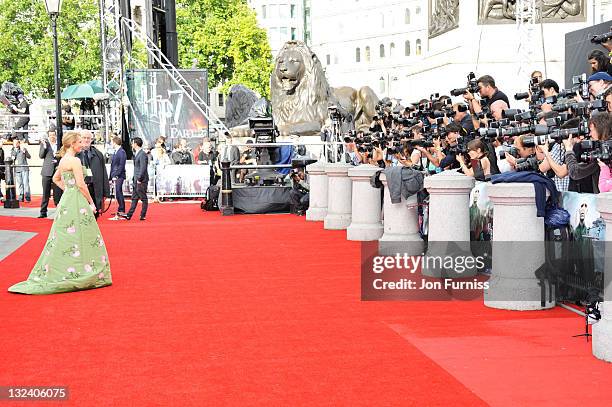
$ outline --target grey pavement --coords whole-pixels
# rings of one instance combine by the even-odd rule
[[[4,230],[0,230],[0,261],[1,261],[12,253],[29,240],[36,235],[36,233]]]
[[[40,207],[22,207],[15,209],[7,209],[0,205],[0,216],[26,217],[33,218],[37,218],[40,214]],[[55,208],[48,208],[48,218],[54,220]]]

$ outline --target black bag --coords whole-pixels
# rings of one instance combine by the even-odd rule
[[[216,185],[210,185],[207,189],[205,201],[202,202],[201,206],[202,210],[209,211],[219,211],[218,201],[220,192],[220,187]]]

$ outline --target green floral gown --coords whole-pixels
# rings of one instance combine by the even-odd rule
[[[106,248],[94,215],[85,198],[79,190],[72,172],[63,172],[62,177],[66,187],[58,205],[54,222],[44,249],[27,280],[11,286],[8,290],[15,293],[30,294],[49,294],[82,290],[104,287],[112,284],[110,266]]]

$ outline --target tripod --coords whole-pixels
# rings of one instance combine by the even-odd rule
[[[589,337],[593,336],[589,331],[589,316],[592,315],[594,320],[599,321],[601,318],[601,314],[598,308],[598,301],[596,300],[589,303],[585,306],[585,332],[581,334],[574,335],[571,337],[582,337],[582,336],[586,337],[587,344],[589,341]]]

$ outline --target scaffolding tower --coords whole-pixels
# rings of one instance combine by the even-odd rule
[[[102,81],[105,93],[103,115],[103,125],[105,141],[111,132],[121,133],[125,141],[128,135],[123,132],[127,130],[123,124],[127,123],[129,103],[125,73],[126,67],[147,68],[147,66],[142,66],[142,62],[132,58],[132,40],[138,40],[146,51],[149,60],[149,64],[163,70],[176,85],[183,96],[192,102],[195,107],[207,121],[209,131],[224,132],[229,131],[225,125],[202,98],[187,81],[176,67],[149,36],[143,28],[130,18],[130,6],[128,0],[99,0],[102,65]],[[135,127],[140,128],[141,124],[137,122]],[[131,116],[136,119],[136,115]]]
[[[536,0],[516,0],[515,7],[515,19],[517,30],[517,44],[518,70],[517,74],[518,78],[527,78],[533,69],[536,39],[536,24],[538,20],[538,13]]]

